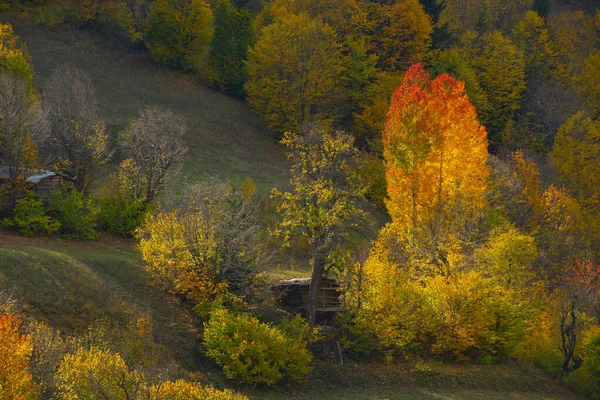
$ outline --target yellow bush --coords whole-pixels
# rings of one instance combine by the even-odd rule
[[[272,385],[283,379],[298,381],[309,372],[312,356],[307,349],[304,335],[293,337],[286,336],[281,330],[271,325],[263,323],[249,314],[242,314],[236,315],[225,309],[218,309],[212,313],[210,321],[205,324],[204,341],[207,348],[207,354],[223,367],[225,374],[230,378],[234,378],[244,382],[254,384],[261,383]]]

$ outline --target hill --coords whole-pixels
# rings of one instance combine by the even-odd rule
[[[248,177],[253,178],[262,193],[287,181],[287,168],[283,147],[261,119],[243,102],[207,88],[192,74],[167,70],[156,65],[145,50],[128,48],[124,45],[93,32],[63,29],[54,30],[34,25],[27,21],[4,17],[14,25],[16,32],[27,46],[36,73],[35,86],[42,91],[57,64],[71,64],[86,71],[94,82],[100,110],[113,134],[117,134],[125,128],[129,120],[137,116],[139,110],[154,106],[171,109],[185,117],[188,124],[187,142],[189,150],[184,164],[182,182],[194,182],[206,175],[216,176],[238,182]]]

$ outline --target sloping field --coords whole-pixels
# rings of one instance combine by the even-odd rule
[[[88,72],[94,82],[101,111],[112,131],[116,133],[124,129],[130,119],[135,117],[141,109],[155,106],[171,109],[187,118],[189,132],[186,139],[190,150],[187,155],[183,171],[183,182],[194,182],[206,175],[218,176],[238,182],[248,177],[253,178],[262,193],[287,181],[287,167],[283,148],[261,119],[244,103],[207,88],[192,74],[166,70],[156,65],[145,50],[128,49],[123,45],[115,44],[98,34],[84,31],[50,30],[19,19],[4,17],[14,25],[15,31],[27,45],[37,75],[35,82],[38,89],[42,89],[58,64],[72,64]]]
[[[152,287],[142,262],[134,251],[130,241],[107,238],[93,243],[85,243],[52,239],[27,239],[0,232],[0,284],[8,288],[21,303],[23,314],[31,318],[44,321],[67,334],[82,334],[90,324],[103,318],[125,322],[142,312],[151,315],[155,326],[154,332],[155,340],[167,347],[181,365],[190,370],[198,370],[203,368],[198,336],[200,325],[193,312],[175,299]]]

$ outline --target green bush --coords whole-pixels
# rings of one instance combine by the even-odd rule
[[[97,234],[96,229],[98,211],[93,203],[92,199],[85,199],[82,193],[70,188],[64,188],[61,190],[56,189],[51,192],[51,197],[49,201],[49,214],[61,223],[59,234],[65,237],[91,240],[96,238]]]
[[[102,199],[99,202],[99,224],[102,230],[112,235],[130,237],[132,236],[134,231],[141,225],[145,217],[147,209],[143,200],[128,199],[127,196],[119,195],[115,197]]]
[[[16,228],[20,234],[27,237],[46,234],[50,234],[57,231],[60,227],[60,222],[54,220],[46,214],[42,199],[37,199],[31,194],[26,197],[17,201],[11,218],[5,218],[2,222],[2,226]]]
[[[234,378],[247,383],[256,384],[262,383],[270,386],[283,379],[298,381],[309,372],[312,355],[306,348],[306,338],[304,334],[300,334],[296,337],[288,336],[280,329],[272,325],[263,323],[249,314],[234,314],[225,309],[219,309],[211,313],[210,321],[205,324],[204,341],[207,348],[207,354],[223,367],[225,374],[230,378]],[[289,324],[286,330],[300,332],[297,321]]]

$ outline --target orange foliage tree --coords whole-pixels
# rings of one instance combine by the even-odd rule
[[[469,205],[471,209],[481,208],[489,171],[487,164],[487,136],[485,128],[478,122],[476,112],[464,91],[464,84],[445,74],[439,76],[433,80],[419,63],[407,70],[403,83],[394,92],[383,137],[389,200],[387,206],[393,221],[402,226],[416,228],[419,224],[441,219],[457,204]]]
[[[37,391],[31,375],[27,370],[32,352],[33,346],[29,336],[19,333],[19,329],[21,321],[9,314],[4,314],[0,316],[0,398],[20,400],[36,398]]]

